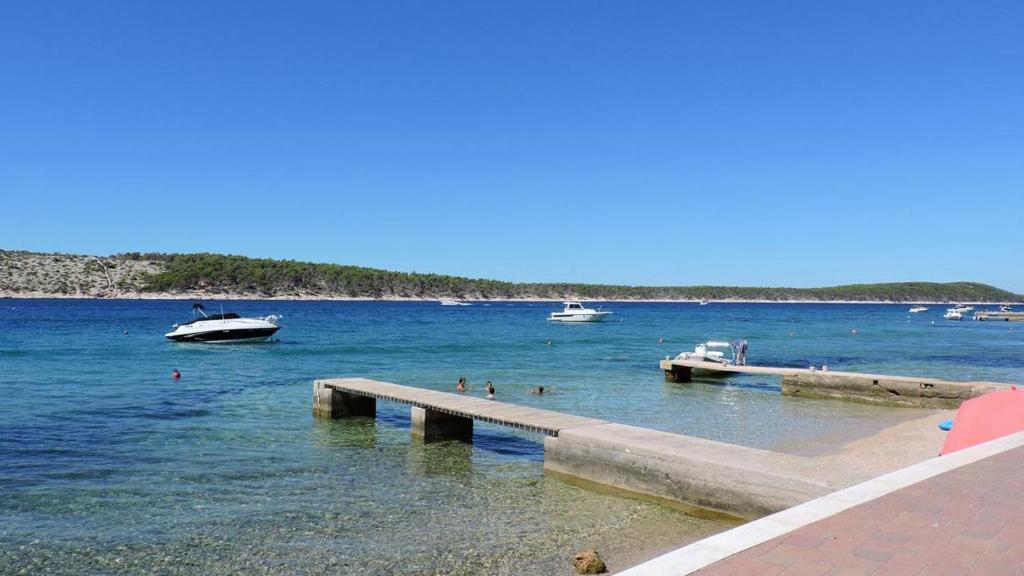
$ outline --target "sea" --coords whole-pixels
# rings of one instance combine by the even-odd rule
[[[499,400],[765,449],[793,449],[814,438],[866,434],[890,424],[900,409],[782,396],[777,377],[747,376],[679,383],[666,382],[657,362],[708,340],[747,339],[749,363],[977,380],[1024,383],[1024,326],[999,322],[947,321],[941,305],[913,315],[904,304],[595,303],[614,313],[605,323],[563,324],[545,321],[557,304],[545,302],[476,302],[469,306],[442,306],[435,302],[244,301],[206,302],[207,308],[255,316],[281,314],[283,326],[274,342],[251,345],[180,344],[163,338],[173,323],[191,318],[191,302],[180,300],[2,300],[0,304],[0,574],[570,574],[572,552],[596,547],[614,563],[618,551],[671,547],[729,527],[725,522],[698,518],[656,503],[576,486],[544,475],[542,437],[478,422],[472,443],[412,441],[407,406],[378,402],[378,418],[325,421],[312,418],[312,383],[316,378],[356,376],[451,392],[460,376],[469,379],[469,394],[483,397],[485,381],[493,381]],[[528,392],[538,385],[549,391],[541,397]]]

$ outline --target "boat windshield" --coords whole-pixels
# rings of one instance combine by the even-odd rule
[[[580,310],[582,309],[582,305],[577,303],[571,303],[567,305],[567,309],[574,310]]]
[[[199,322],[215,320],[219,320],[234,319],[240,318],[239,314],[235,313],[224,313],[222,314],[214,314],[204,317],[194,319],[180,325],[188,325]]]

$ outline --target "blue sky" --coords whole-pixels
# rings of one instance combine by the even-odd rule
[[[5,2],[0,8],[0,248],[106,254],[127,251],[208,251],[516,280],[672,285],[709,284],[809,286],[897,280],[977,280],[1024,293],[1024,2],[806,1],[802,2],[59,2]]]

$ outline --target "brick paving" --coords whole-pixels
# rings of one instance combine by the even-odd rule
[[[942,474],[849,509],[729,557],[696,572],[699,576],[749,575],[780,576],[943,575],[1024,575],[1024,450],[1022,446]]]

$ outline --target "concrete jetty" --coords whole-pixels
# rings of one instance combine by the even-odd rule
[[[1001,321],[1024,322],[1024,312],[1000,311],[978,311],[973,316],[973,320],[984,321]]]
[[[560,477],[613,488],[624,492],[680,505],[687,509],[705,511],[741,519],[756,519],[825,494],[834,488],[811,459],[615,423],[460,394],[448,393],[359,378],[315,380],[313,394],[313,414],[321,418],[374,417],[378,399],[411,405],[412,435],[427,441],[455,439],[466,441],[471,439],[474,420],[544,434],[544,470]]]
[[[336,418],[355,416],[375,416],[375,401],[379,399],[413,406],[413,434],[429,439],[447,439],[448,430],[472,428],[472,421],[477,420],[557,437],[561,429],[606,424],[605,421],[523,406],[461,394],[456,394],[359,378],[339,378],[314,381],[314,414],[321,417]]]
[[[737,365],[725,365],[690,359],[665,359],[660,362],[660,367],[664,372],[667,380],[678,382],[689,382],[695,374],[713,376],[726,376],[734,374],[753,374],[777,376],[782,377],[781,388],[784,395],[847,400],[881,405],[935,408],[955,408],[965,401],[993,391],[1008,388],[1008,384],[989,382],[961,382],[919,377],[897,376],[815,369]]]

